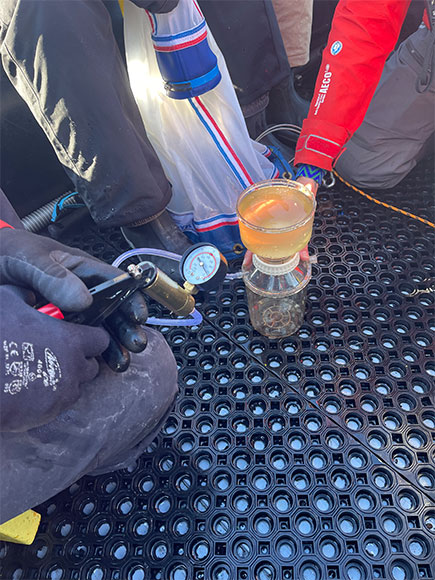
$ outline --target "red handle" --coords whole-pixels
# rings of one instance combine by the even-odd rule
[[[38,311],[58,319],[64,319],[64,316],[60,309],[53,304],[50,303],[45,305],[38,309]]]

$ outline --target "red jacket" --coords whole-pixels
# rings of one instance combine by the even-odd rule
[[[344,149],[344,145],[361,124],[381,76],[385,61],[395,46],[411,0],[340,0],[336,9],[327,45],[324,51],[313,98],[307,118],[304,122],[296,150],[295,164],[304,163],[330,170],[334,162]]]

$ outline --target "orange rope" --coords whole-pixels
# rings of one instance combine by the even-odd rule
[[[419,221],[429,226],[430,227],[435,228],[435,224],[425,219],[410,213],[406,211],[381,201],[371,196],[357,188],[348,182],[344,179],[333,169],[334,175],[338,177],[342,182],[355,191],[370,200],[377,204],[397,212],[402,214],[406,216]]]

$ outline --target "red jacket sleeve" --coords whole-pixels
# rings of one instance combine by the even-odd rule
[[[313,98],[307,118],[304,122],[296,150],[295,164],[304,163],[313,165],[329,170],[347,142],[362,122],[383,70],[385,62],[396,43],[411,0],[340,0],[336,9],[327,45],[324,51]]]

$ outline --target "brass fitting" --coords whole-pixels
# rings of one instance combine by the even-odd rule
[[[156,268],[156,275],[154,280],[147,286],[143,288],[143,291],[156,301],[177,315],[186,317],[192,313],[195,307],[195,301],[188,290],[180,286],[162,271]]]

